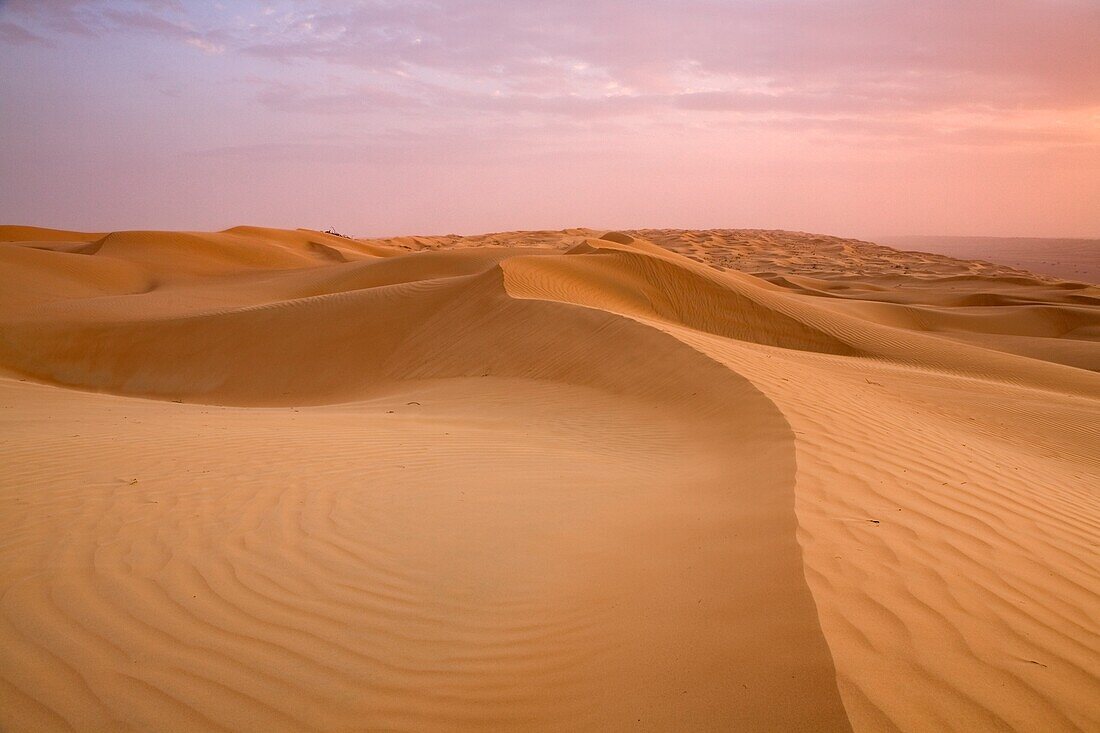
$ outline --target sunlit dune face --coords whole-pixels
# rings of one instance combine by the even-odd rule
[[[861,234],[919,232],[1096,236],[1100,228],[1100,4],[1082,1],[936,2],[607,2],[464,2],[420,3],[286,1],[195,4],[155,0],[0,1],[0,89],[7,103],[1,119],[0,219],[94,228],[133,226],[217,227],[245,221],[287,225],[339,225],[356,232],[465,231],[524,227],[756,225]]]

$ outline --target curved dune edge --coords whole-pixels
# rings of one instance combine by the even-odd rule
[[[20,726],[102,728],[122,721],[139,728],[268,730],[455,727],[593,728],[1075,730],[1100,725],[1096,483],[1098,479],[1097,289],[836,239],[781,233],[565,231],[363,242],[311,232],[237,228],[223,233],[82,235],[0,227],[0,240],[36,237],[0,248],[0,368],[47,383],[196,404],[135,400],[0,380],[12,439],[3,448],[20,468],[1,484],[11,542],[2,551],[1,639],[0,706]],[[760,276],[720,269],[734,262]]]
[[[254,275],[257,245],[233,241],[208,259],[211,237],[191,235],[145,247],[150,235],[105,236],[96,252],[49,251],[63,266],[70,297],[22,305],[3,333],[5,365],[46,380],[109,391],[203,400],[207,405],[179,405],[0,382],[0,392],[30,424],[6,450],[21,468],[4,482],[6,531],[21,538],[0,557],[3,716],[13,727],[278,730],[473,728],[744,728],[847,729],[847,722],[795,539],[793,436],[779,411],[746,380],[662,332],[615,314],[573,304],[512,298],[496,255],[417,257],[412,269],[393,258]],[[209,260],[235,263],[239,278],[209,282]],[[274,261],[331,254],[281,242]],[[169,260],[175,246],[197,260],[148,273],[155,256]],[[312,409],[231,409],[210,404],[318,404]],[[104,277],[79,265],[103,257],[126,261]],[[72,460],[63,468],[51,460],[59,440],[71,443]],[[55,411],[67,412],[68,442],[53,432]],[[149,278],[134,284],[120,273],[136,262]],[[87,297],[93,285],[116,293]]]

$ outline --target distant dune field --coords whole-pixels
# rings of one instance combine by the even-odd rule
[[[876,242],[894,247],[931,252],[969,260],[986,260],[1068,280],[1100,285],[1100,239],[961,237],[902,236],[877,238]]]
[[[119,232],[106,234],[0,226],[0,730],[280,731],[425,730],[1057,731],[1100,730],[1100,288],[1020,269],[816,235],[752,230],[598,232],[589,230],[358,240],[328,234],[241,227],[218,233]]]

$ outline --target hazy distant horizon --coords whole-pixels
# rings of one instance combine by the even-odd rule
[[[884,236],[870,241],[903,250],[929,252],[964,259],[989,261],[1068,280],[1077,280],[1095,284],[1100,283],[1100,269],[1097,265],[1097,254],[1100,250],[1100,238],[999,237],[976,236],[970,237],[908,235],[904,236]]]
[[[382,238],[408,236],[444,236],[448,235],[471,236],[517,231],[562,231],[576,229],[599,231],[676,230],[690,231],[711,230],[766,230],[799,232],[886,244],[888,240],[987,240],[999,242],[1014,240],[1043,240],[1094,243],[1100,244],[1100,231],[1093,236],[964,234],[920,233],[885,233],[871,234],[846,231],[825,231],[787,226],[759,226],[732,224],[693,227],[652,225],[648,226],[627,225],[615,226],[597,226],[585,223],[538,227],[473,229],[469,230],[451,229],[404,231],[379,230],[361,231],[335,224],[297,224],[281,225],[245,221],[210,227],[192,226],[119,226],[97,227],[63,225],[58,223],[17,220],[0,220],[0,225],[24,226],[47,229],[87,232],[148,231],[222,231],[236,227],[253,227],[277,229],[307,229],[321,231],[332,229],[339,233],[356,238]]]
[[[1100,249],[1100,237],[1019,237],[932,235],[880,235],[864,236],[841,233],[807,231],[806,233],[860,240],[879,244],[905,251],[920,251],[946,255],[960,259],[983,260],[1069,280],[1100,283],[1100,268],[1096,267],[1096,250]],[[427,237],[453,235],[474,236],[513,231],[531,231],[535,230],[490,230],[469,232],[447,231],[428,231],[363,233],[330,225],[311,227],[285,227],[291,229],[333,230],[338,233],[360,239],[417,236]],[[538,230],[557,231],[575,229],[635,231],[640,229],[693,230],[680,227],[604,227],[571,226],[567,227],[547,227]],[[778,227],[710,227],[709,229],[750,229],[797,231]],[[41,228],[90,232],[127,230],[54,227]],[[236,224],[216,229],[220,231],[237,226],[264,226],[255,224]],[[0,225],[9,224],[42,226],[37,224],[0,221]],[[192,227],[174,231],[203,231]]]

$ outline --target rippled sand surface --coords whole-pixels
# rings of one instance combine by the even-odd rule
[[[539,730],[1097,730],[1100,713],[1100,288],[1010,268],[808,234],[741,230],[601,232],[579,230],[359,241],[315,232],[239,228],[217,233],[126,232],[95,234],[0,226],[0,730],[176,731]]]

